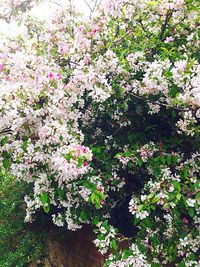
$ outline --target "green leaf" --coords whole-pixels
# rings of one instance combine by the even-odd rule
[[[80,213],[80,216],[83,221],[86,221],[87,219],[87,213],[86,215],[85,211],[82,210]]]
[[[105,195],[101,192],[97,190],[96,193],[99,197],[100,199],[101,200],[105,200]]]
[[[59,197],[61,197],[63,199],[65,197],[66,193],[67,192],[63,189],[59,188],[57,190]]]
[[[89,156],[90,158],[89,153],[86,153],[84,156],[86,160],[89,160]]]
[[[154,197],[154,193],[150,193],[148,196],[148,200],[149,199]]]
[[[92,222],[95,226],[96,225],[99,223],[99,218],[98,217],[94,217],[92,220]]]
[[[50,204],[48,203],[45,205],[43,205],[43,210],[47,213],[49,213],[50,209]]]
[[[113,239],[111,242],[112,247],[116,252],[117,248],[117,244],[115,240]]]
[[[151,203],[157,203],[159,199],[160,198],[155,196],[152,200]]]
[[[183,175],[184,178],[187,178],[188,176],[188,168],[184,168]]]
[[[200,199],[200,192],[198,192],[195,197],[196,200]]]
[[[158,2],[156,1],[149,1],[146,3],[150,6],[157,6],[158,4]],[[168,50],[167,49],[167,51],[168,51]]]
[[[95,203],[95,192],[94,192],[90,195],[90,199],[93,204]]]
[[[194,208],[189,208],[188,213],[190,217],[194,217],[195,212]]]
[[[141,205],[139,205],[137,210],[138,210],[139,213],[142,209],[143,211],[144,206],[142,203]]]
[[[48,194],[45,192],[43,193],[42,193],[40,197],[42,204],[48,203],[47,202],[49,198]]]
[[[171,163],[171,156],[167,156],[167,159],[166,160],[168,165],[172,164]]]
[[[42,206],[45,212],[48,213],[49,213],[50,209],[50,200],[48,195],[45,191],[44,193],[42,193],[40,197],[42,204]]]
[[[69,162],[72,157],[70,154],[68,154],[64,156],[67,161]]]
[[[185,262],[182,261],[182,262],[178,264],[178,267],[186,267]]]
[[[28,140],[25,140],[22,145],[21,148],[24,150],[22,151],[26,151],[26,150],[28,146]]]
[[[97,209],[100,208],[101,204],[101,199],[98,192],[99,192],[97,189],[96,191],[92,193],[90,197],[90,202],[91,200],[92,204],[95,204],[95,206]]]
[[[79,157],[78,159],[78,163],[77,166],[80,167],[82,166],[84,162],[84,158],[83,157]]]
[[[4,146],[8,141],[8,137],[6,136],[4,136],[1,141],[1,145]]]
[[[9,169],[11,165],[10,159],[6,158],[3,160],[3,165],[6,170],[10,170]]]
[[[101,205],[100,202],[101,201],[96,201],[95,207],[97,208],[95,209],[99,209]]]
[[[182,195],[179,193],[176,195],[177,200],[180,200]]]
[[[155,211],[156,209],[156,207],[152,205],[151,204],[150,208]]]
[[[173,164],[177,164],[178,160],[178,157],[176,156],[172,156],[172,158]]]
[[[138,163],[139,167],[141,167],[143,163],[142,159],[139,157],[138,159]]]
[[[135,217],[134,216],[134,220],[133,223],[135,227],[140,221],[140,219]]]
[[[179,183],[180,182],[174,181],[172,181],[172,183],[175,189],[176,189],[180,192],[181,191],[181,187]]]
[[[154,166],[153,169],[153,170],[155,177],[158,177],[160,173],[160,168],[158,166]]]
[[[151,267],[160,267],[160,264],[158,263],[151,263]]]

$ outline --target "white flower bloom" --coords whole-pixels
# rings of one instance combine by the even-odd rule
[[[187,203],[189,207],[194,207],[194,205],[196,202],[196,200],[194,199],[189,198],[186,200],[186,204]]]

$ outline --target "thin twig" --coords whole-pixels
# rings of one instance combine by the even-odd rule
[[[92,13],[92,8],[88,2],[87,0],[83,0],[89,8]]]
[[[59,6],[61,5],[56,1],[51,0],[50,2]]]
[[[0,135],[8,134],[12,134],[12,132],[11,127],[8,127],[4,128],[1,132],[0,130]]]
[[[69,60],[68,61],[68,62],[74,64],[78,66],[80,66],[80,64],[76,62]]]
[[[114,44],[118,44],[120,42],[126,37],[132,33],[133,33],[133,29],[130,30],[124,35],[120,38],[118,39],[114,42],[112,43]]]
[[[189,109],[185,109],[177,107],[164,103],[158,101],[154,101],[150,100],[147,98],[139,96],[133,93],[131,93],[131,95],[140,100],[149,102],[153,104],[155,104],[169,108],[172,108],[178,111],[183,112],[187,112],[191,110]]]
[[[162,25],[161,29],[160,40],[163,41],[163,36],[166,29],[169,21],[172,15],[172,11],[168,11],[168,12],[165,19],[164,23]]]
[[[98,2],[98,0],[95,0],[94,7],[93,5],[92,14],[94,12]]]

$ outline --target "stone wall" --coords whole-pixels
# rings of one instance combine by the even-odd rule
[[[103,267],[103,258],[98,252],[93,243],[95,237],[89,227],[85,227],[75,232],[69,231],[62,231],[58,229],[51,229],[48,234],[48,239],[46,244],[46,248],[47,256],[44,263],[44,267]],[[35,267],[38,265],[35,263],[30,265],[30,267]]]

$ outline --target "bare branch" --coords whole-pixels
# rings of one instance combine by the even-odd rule
[[[0,14],[0,18],[1,20],[5,20],[8,24],[11,21],[12,17],[13,17],[18,14],[21,13],[25,12],[30,9],[31,9],[32,5],[31,5],[33,2],[33,0],[25,0],[19,4],[18,5],[14,4],[14,1],[10,1],[10,3],[9,3],[7,8],[8,10],[8,12],[4,14]],[[38,2],[41,0],[36,1]]]
[[[164,23],[162,25],[161,29],[160,40],[163,41],[163,36],[168,24],[170,19],[172,15],[172,11],[171,10],[169,11],[168,12],[165,19]]]
[[[145,101],[150,103],[155,104],[169,108],[171,108],[178,111],[183,112],[187,112],[191,110],[192,109],[185,109],[173,106],[162,102],[156,101],[152,101],[147,98],[139,96],[133,93],[131,93],[131,95],[140,100]]]
[[[123,40],[125,38],[130,35],[130,34],[134,32],[134,30],[132,29],[130,30],[124,35],[120,38],[113,42],[113,44],[117,44]]]
[[[11,134],[12,134],[12,132],[11,127],[8,127],[4,128],[1,132],[0,130],[0,135]]]
[[[92,7],[90,5],[87,0],[83,0],[89,8],[91,12],[93,11]]]

